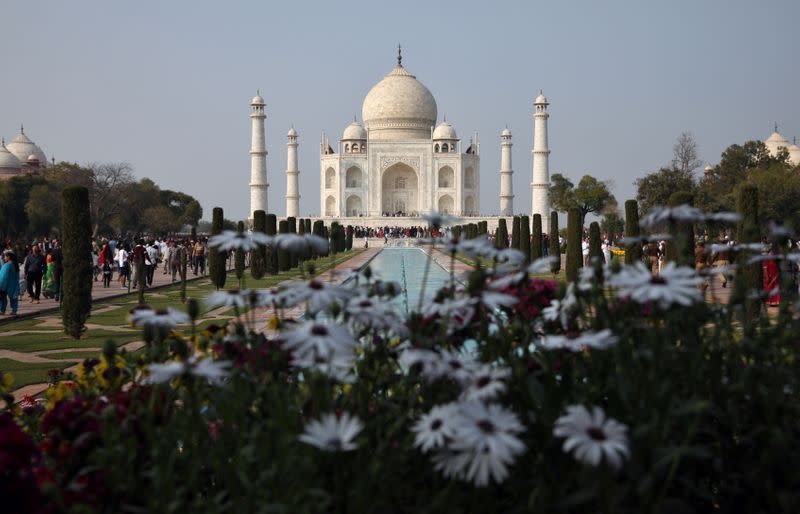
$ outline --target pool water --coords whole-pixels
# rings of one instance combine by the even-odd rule
[[[421,301],[423,305],[433,299],[440,288],[449,284],[450,274],[435,261],[431,261],[426,283],[423,291],[423,279],[426,262],[430,257],[420,248],[384,248],[377,256],[370,261],[369,266],[375,277],[385,281],[395,281],[401,286],[401,293],[395,300],[399,309],[404,313],[417,311],[420,300],[420,295],[424,295]]]

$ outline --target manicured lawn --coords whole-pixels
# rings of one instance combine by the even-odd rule
[[[76,349],[68,352],[44,354],[39,356],[58,361],[51,363],[25,363],[10,359],[0,359],[0,370],[13,373],[15,388],[34,383],[46,382],[47,372],[52,369],[63,369],[83,359],[98,355],[98,351],[109,339],[118,346],[141,339],[141,331],[130,326],[128,322],[129,311],[139,303],[136,291],[123,297],[101,300],[93,303],[93,313],[87,321],[88,329],[78,341],[63,334],[59,321],[61,313],[54,313],[4,324],[0,333],[0,350],[4,349],[36,355],[49,350]],[[217,310],[213,319],[202,319],[206,314],[218,308],[206,306],[203,299],[215,289],[207,277],[187,283],[186,296],[201,301],[201,319],[198,324],[199,330],[214,323],[224,324],[234,316],[233,309]],[[146,292],[144,301],[153,308],[171,307],[181,310],[186,309],[180,300],[180,283]],[[253,279],[248,268],[245,273],[244,288],[268,288],[288,280],[300,280],[309,276],[297,268],[257,280]],[[353,250],[313,261],[315,275],[321,274],[359,254],[364,249]],[[229,272],[226,281],[226,288],[235,288],[239,285],[234,272]],[[12,331],[21,333],[5,336],[2,335]],[[85,348],[94,349],[91,351],[80,351]]]

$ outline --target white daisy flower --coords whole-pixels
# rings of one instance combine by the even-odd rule
[[[726,223],[737,223],[742,219],[742,215],[740,213],[723,211],[724,212],[709,213],[705,215],[705,220],[710,221]]]
[[[646,227],[652,227],[667,222],[692,223],[700,222],[706,220],[703,212],[696,208],[686,204],[673,207],[655,207],[640,221],[640,225]]]
[[[503,263],[507,263],[512,265],[519,266],[524,263],[526,257],[525,254],[518,250],[513,248],[505,248],[498,250],[495,254],[494,259],[498,262]]]
[[[293,299],[299,302],[307,301],[308,305],[308,311],[311,313],[316,313],[327,309],[331,304],[340,302],[350,298],[356,294],[354,290],[347,286],[332,284],[317,279],[313,279],[307,282],[301,282],[290,285],[287,289],[292,290],[288,294],[292,295]]]
[[[485,404],[481,402],[471,402],[460,405],[456,435],[449,448],[455,451],[467,453],[468,457],[463,477],[480,487],[488,485],[491,478],[498,483],[503,482],[509,473],[508,467],[513,463],[514,459],[525,451],[525,444],[515,435],[524,431],[524,427],[513,412],[497,404]]]
[[[281,334],[285,347],[295,353],[298,360],[314,362],[319,358],[326,359],[339,355],[348,355],[353,353],[357,343],[349,331],[342,327],[329,322],[312,320],[300,324],[291,330]]]
[[[487,306],[490,310],[495,310],[504,307],[508,308],[512,307],[517,303],[517,299],[513,296],[508,294],[487,290],[482,290],[479,295],[470,297],[471,302],[474,304],[482,303]]]
[[[364,327],[371,327],[378,330],[384,330],[397,328],[403,324],[403,320],[391,306],[384,301],[378,301],[376,297],[362,296],[355,297],[348,303],[347,310],[351,317],[351,320]]]
[[[170,382],[175,379],[184,375],[191,375],[200,378],[204,378],[209,382],[213,384],[220,384],[227,376],[231,363],[226,361],[216,361],[210,358],[198,359],[195,357],[191,357],[185,361],[176,361],[164,363],[151,364],[145,368],[147,376],[142,382],[152,384],[158,384]]]
[[[363,428],[362,422],[357,417],[345,412],[338,417],[334,414],[324,414],[320,420],[313,420],[306,425],[304,433],[299,437],[300,441],[326,451],[336,452],[356,450],[357,446],[354,441]]]
[[[298,305],[301,301],[298,294],[292,288],[284,288],[275,287],[268,289],[262,289],[257,291],[256,305],[259,306],[269,307],[276,306],[279,308],[289,308]]]
[[[596,332],[587,331],[579,334],[557,335],[546,335],[540,340],[539,345],[543,348],[549,350],[555,350],[562,349],[577,352],[583,351],[584,348],[595,349],[605,349],[614,345],[618,342],[618,338],[614,336],[610,329],[604,329]]]
[[[598,406],[593,407],[591,412],[582,405],[567,406],[567,414],[561,417],[556,421],[553,433],[557,437],[565,438],[563,450],[568,453],[572,453],[577,460],[586,464],[597,467],[604,458],[612,468],[617,469],[621,467],[623,459],[629,457],[630,453],[627,435],[627,426],[611,418],[607,418],[603,410]]]
[[[354,352],[345,352],[339,351],[324,357],[317,354],[306,354],[301,357],[297,357],[292,360],[292,365],[298,368],[316,371],[342,383],[353,383],[356,378],[353,372],[356,360],[356,356]]]
[[[131,312],[129,318],[129,322],[135,326],[147,326],[171,329],[190,322],[190,318],[187,313],[170,308],[162,309],[153,309],[148,307],[146,308],[138,308]]]
[[[609,277],[608,284],[617,288],[620,296],[629,297],[635,302],[643,304],[653,302],[665,309],[674,304],[689,306],[693,303],[702,301],[702,295],[697,286],[702,283],[702,279],[696,275],[695,270],[688,267],[679,267],[673,261],[664,266],[658,275],[654,275],[641,262],[633,265],[624,266],[620,272]]]
[[[259,232],[247,233],[240,233],[236,231],[226,230],[210,238],[208,243],[210,247],[219,248],[220,250],[227,251],[235,249],[240,249],[244,251],[251,251],[255,249],[260,245],[268,245],[271,241],[271,237]]]
[[[445,447],[448,441],[454,437],[456,428],[455,425],[455,419],[457,415],[458,409],[455,404],[450,403],[433,407],[428,413],[423,414],[410,429],[416,434],[414,446],[419,448],[424,454],[431,450]]]
[[[528,273],[535,274],[550,273],[552,269],[553,264],[558,261],[558,258],[549,256],[537,259],[530,264],[527,269]]]
[[[428,222],[430,226],[438,228],[443,226],[447,226],[456,224],[459,220],[459,218],[444,213],[440,213],[436,211],[430,211],[430,212],[422,214],[421,218]]]
[[[254,293],[247,289],[240,290],[236,289],[230,290],[225,290],[215,291],[206,296],[205,301],[206,305],[212,307],[218,306],[243,308],[249,304]]]
[[[509,377],[511,373],[509,369],[505,367],[499,367],[488,364],[482,364],[473,371],[470,379],[465,383],[465,387],[461,395],[461,400],[487,400],[495,398],[506,391],[506,387],[505,380]]]
[[[425,316],[439,316],[448,321],[448,334],[451,334],[466,327],[473,318],[475,311],[472,300],[469,298],[456,299],[446,298],[441,301],[433,301],[424,305],[421,313]]]
[[[299,253],[308,250],[313,250],[321,254],[326,253],[329,247],[327,239],[311,234],[306,234],[285,233],[274,236],[274,244],[280,248],[288,251],[291,253]]]
[[[442,448],[435,453],[432,457],[434,468],[441,473],[446,478],[464,479],[466,469],[470,462],[471,456],[471,452],[454,451],[448,448]]]
[[[410,348],[403,351],[400,355],[398,361],[402,367],[408,370],[416,365],[420,366],[420,374],[429,380],[434,380],[444,375],[447,371],[443,363],[439,354],[430,350]]]

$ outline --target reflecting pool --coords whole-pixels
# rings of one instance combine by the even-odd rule
[[[431,260],[425,288],[423,293],[423,277],[428,255],[420,248],[385,248],[368,264],[375,277],[385,281],[393,281],[399,284],[402,292],[395,301],[402,312],[406,313],[418,310],[420,295],[424,295],[422,300],[423,304],[432,300],[439,289],[449,283],[450,274],[435,261]]]

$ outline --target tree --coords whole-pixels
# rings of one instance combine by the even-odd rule
[[[620,215],[617,204],[607,207],[603,213],[603,217],[600,223],[601,231],[607,234],[608,241],[613,244],[624,231],[625,222]]]
[[[624,234],[626,238],[638,238],[640,234],[638,201],[634,200],[627,200],[625,203],[625,232]],[[636,242],[626,245],[625,252],[625,264],[632,264],[642,261],[642,246],[641,242]]]
[[[675,227],[671,227],[673,239],[666,242],[665,255],[666,260],[675,261],[682,266],[694,267],[694,248],[695,244],[694,231],[694,227],[692,223],[676,223]],[[691,192],[685,191],[676,191],[670,197],[668,204],[671,207],[676,207],[682,205],[693,205],[693,196]]]
[[[215,247],[209,248],[209,274],[212,282],[217,290],[224,287],[226,279],[226,253]],[[221,233],[223,229],[223,209],[219,207],[215,207],[212,212],[212,228],[211,232],[212,236]]]
[[[165,205],[155,205],[145,209],[141,217],[141,227],[148,232],[155,234],[166,235],[171,233],[175,233],[180,231],[183,225],[179,217],[176,217],[171,209]]]
[[[267,246],[266,257],[266,269],[268,274],[273,275],[277,274],[279,270],[277,251],[275,244]],[[266,214],[266,235],[273,236],[277,234],[277,218],[275,214]]]
[[[277,269],[280,272],[288,271],[290,268],[290,257],[287,250],[279,246],[277,248],[273,246],[276,251]],[[288,220],[280,220],[278,224],[278,232],[281,234],[287,234],[289,231]]]
[[[738,266],[734,283],[734,289],[731,301],[735,303],[745,303],[747,314],[747,318],[751,319],[755,314],[757,306],[755,301],[749,294],[762,288],[762,278],[761,265],[757,263],[748,263],[751,256],[748,252],[741,252],[738,258]],[[739,243],[756,243],[761,240],[759,210],[759,193],[757,187],[750,185],[745,185],[738,190],[738,211],[742,216],[737,229],[737,239]]]
[[[526,262],[530,261],[531,251],[530,218],[526,215],[520,216],[520,224],[519,249],[524,254]]]
[[[90,201],[93,220],[94,218],[93,236],[96,236],[102,227],[128,205],[120,200],[120,195],[125,188],[134,183],[133,171],[131,166],[127,163],[111,163],[90,163],[87,167],[90,173],[90,191],[91,197]]]
[[[577,186],[574,186],[570,180],[560,174],[554,174],[551,179],[551,184],[549,188],[549,193],[552,205],[560,212],[565,212],[571,209],[578,209],[580,216],[580,222],[582,226],[586,215],[590,213],[599,213],[609,205],[617,202],[609,189],[609,181],[600,181],[589,175],[584,175],[580,180]]]
[[[578,208],[573,208],[568,211],[567,234],[566,274],[567,281],[572,282],[577,282],[578,278],[579,270],[582,266],[582,243],[583,227],[581,223],[581,212]]]
[[[549,257],[554,258],[551,268],[552,273],[555,274],[559,273],[561,269],[561,248],[559,240],[559,230],[558,213],[555,211],[551,211],[551,216],[549,244]]]
[[[495,232],[495,247],[499,249],[503,249],[508,248],[508,234],[506,221],[503,217],[498,220],[498,226]]]
[[[65,333],[76,339],[80,338],[85,329],[85,323],[90,314],[91,306],[92,274],[91,240],[92,230],[88,189],[81,186],[71,186],[62,191],[62,237],[63,241],[62,256],[63,268],[62,291],[63,304],[62,309],[62,319]]]
[[[530,246],[530,260],[535,261],[543,256],[543,238],[542,219],[540,214],[533,214],[533,224],[531,241]]]
[[[694,192],[697,186],[691,171],[687,171],[675,167],[671,168],[662,168],[645,176],[635,180],[637,191],[636,197],[642,214],[648,213],[653,207],[660,206],[666,206],[671,194],[676,191],[683,191]]]
[[[244,284],[245,260],[245,251],[238,247],[235,251],[234,261],[235,269],[236,276],[239,283],[239,287],[243,288]],[[244,222],[239,220],[237,228],[237,232],[240,234],[244,234]]]
[[[589,227],[589,258],[592,259],[597,258],[604,262],[604,257],[602,252],[601,241],[600,226],[598,222],[592,222]]]
[[[762,224],[770,220],[782,224],[788,224],[796,229],[800,229],[800,170],[790,168],[783,164],[774,164],[766,169],[750,173],[746,181],[737,188],[755,186],[758,191],[758,213]]]
[[[352,249],[353,243],[353,236],[354,228],[350,225],[348,225],[346,231],[346,242],[345,249],[348,251]]]
[[[297,219],[294,217],[287,217],[288,233],[297,234]],[[289,252],[290,265],[289,263],[290,268],[296,268],[299,261],[299,257],[298,252]]]
[[[697,148],[697,144],[692,133],[687,131],[681,134],[677,139],[673,147],[673,155],[672,168],[679,170],[690,175],[703,164],[699,158]]]
[[[27,201],[25,204],[24,212],[27,216],[27,228],[26,232],[33,235],[47,235],[51,233],[55,227],[61,226],[61,202],[59,196],[53,191],[51,186],[46,184],[33,185],[29,191]],[[53,202],[57,197],[59,200],[54,206]]]
[[[521,221],[519,216],[513,216],[512,221],[512,240],[511,247],[518,250],[520,249],[520,234],[521,224],[520,226]]]
[[[251,251],[250,265],[253,278],[257,280],[261,279],[267,271],[267,249],[266,245],[258,245],[258,247]],[[266,233],[267,214],[262,210],[256,210],[253,214],[253,231],[262,234]]]

